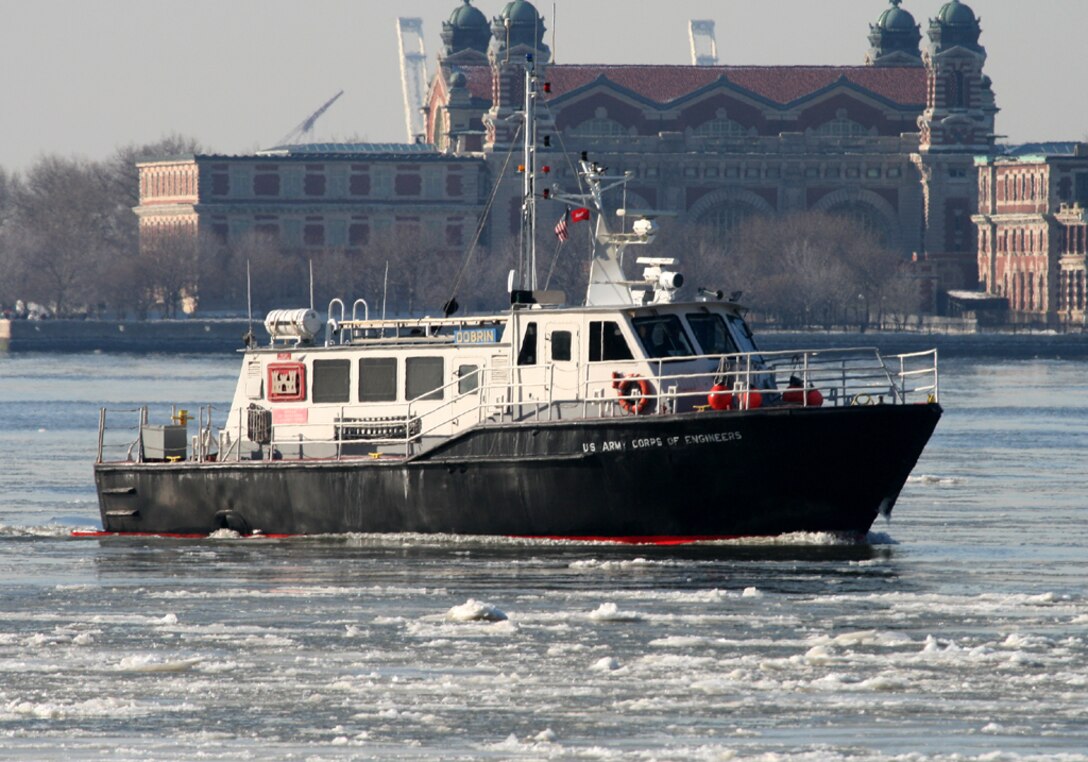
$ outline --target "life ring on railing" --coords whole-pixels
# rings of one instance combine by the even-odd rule
[[[618,374],[613,373],[613,385],[617,390],[620,406],[625,412],[638,415],[643,412],[648,406],[652,392],[652,388],[648,379],[633,375],[620,379]]]
[[[851,406],[870,406],[875,404],[871,395],[867,393],[859,393],[861,394],[854,395],[850,403]]]

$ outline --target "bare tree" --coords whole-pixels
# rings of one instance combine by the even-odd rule
[[[885,309],[912,312],[918,304],[910,302],[906,264],[860,224],[841,216],[812,211],[787,215],[750,217],[723,237],[710,227],[672,225],[680,235],[657,252],[661,256],[679,255],[690,284],[729,292],[742,291],[758,318],[788,326],[819,325],[826,327],[838,324],[856,323],[864,327]]]
[[[73,307],[95,304],[98,300],[98,272],[102,263],[122,246],[111,220],[112,207],[104,175],[96,165],[83,160],[46,156],[32,166],[14,196],[14,224],[19,227],[17,256],[20,257],[29,297],[47,303],[60,315],[68,314]]]

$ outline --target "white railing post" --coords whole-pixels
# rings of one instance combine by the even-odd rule
[[[97,455],[96,462],[101,463],[103,458],[104,436],[106,424],[106,417],[107,411],[104,407],[100,408],[99,419],[98,441],[97,448]]]

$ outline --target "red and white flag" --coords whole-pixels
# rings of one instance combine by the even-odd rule
[[[590,220],[590,209],[583,207],[579,207],[570,211],[570,218],[572,223],[576,223],[582,221]]]
[[[563,216],[559,220],[555,226],[554,231],[560,242],[565,242],[569,237],[567,219],[568,213],[564,212]]]

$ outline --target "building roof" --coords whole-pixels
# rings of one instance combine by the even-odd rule
[[[319,143],[293,144],[273,147],[258,151],[257,155],[263,156],[302,155],[321,154],[325,155],[336,154],[422,154],[437,153],[437,149],[433,144],[421,143],[380,143],[358,142],[323,142]]]
[[[1083,151],[1082,143],[1078,141],[1050,141],[1046,142],[1032,142],[1020,144],[1007,144],[998,146],[999,155],[1011,157],[1042,156],[1073,156],[1077,155],[1078,150]]]
[[[917,106],[926,102],[926,76],[924,70],[916,67],[826,66],[723,66],[711,67],[652,65],[556,65],[548,68],[547,75],[552,84],[552,97],[556,98],[585,86],[599,78],[604,78],[648,100],[664,103],[676,100],[708,86],[721,79],[771,102],[784,105],[795,102],[841,82],[848,82],[896,104]]]
[[[883,67],[865,66],[732,66],[557,64],[546,67],[546,76],[552,87],[551,99],[560,98],[602,78],[649,101],[664,104],[694,93],[722,79],[765,100],[782,105],[791,104],[843,81],[892,103],[906,107],[923,107],[926,101],[926,73],[922,67],[896,66]],[[469,65],[457,67],[466,75],[468,89],[472,97],[490,101],[492,97],[492,74],[489,65]]]

